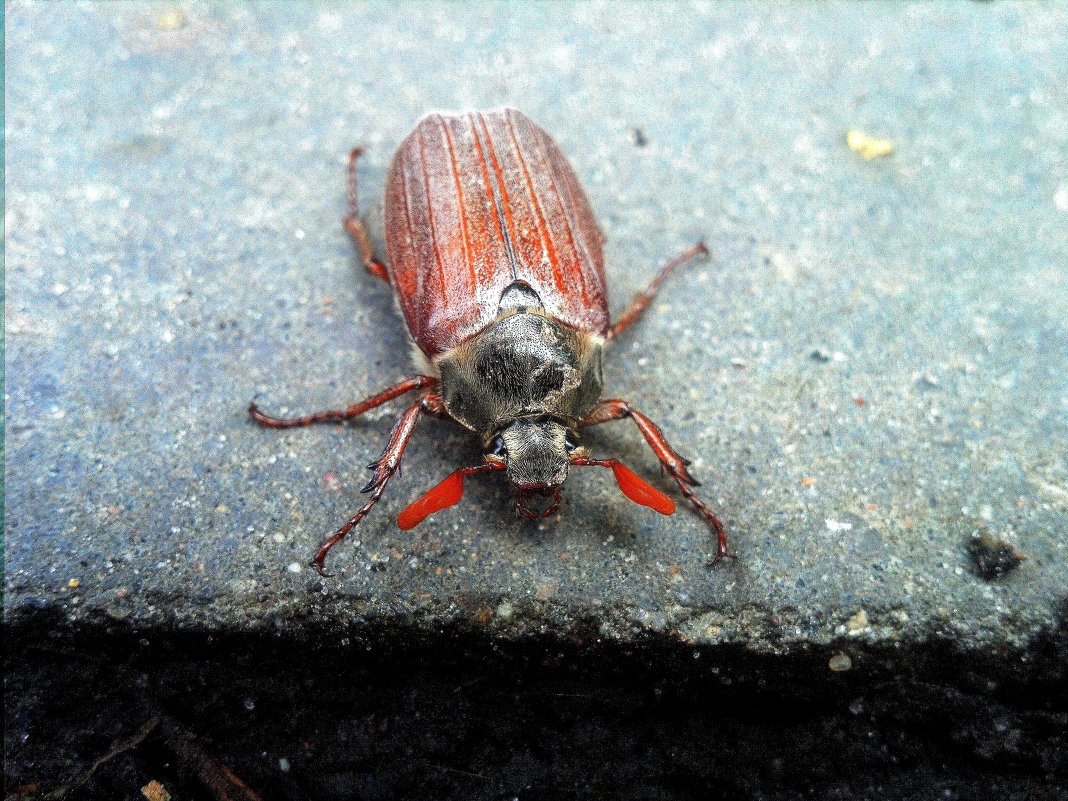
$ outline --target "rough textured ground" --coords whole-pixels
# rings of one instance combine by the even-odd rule
[[[947,642],[962,653],[1026,655],[1043,632],[1053,632],[1068,585],[1064,534],[1068,517],[1068,161],[1068,15],[1055,5],[996,3],[790,7],[752,14],[742,6],[633,6],[192,6],[9,3],[6,14],[6,299],[5,616],[10,625],[47,611],[54,626],[117,624],[130,631],[342,637],[372,626],[378,631],[480,630],[502,647],[530,636],[741,647],[744,653],[846,655],[858,671],[869,654]],[[729,530],[735,559],[708,570],[712,538],[686,509],[666,519],[624,501],[606,474],[573,476],[560,515],[539,525],[515,520],[500,481],[471,481],[464,502],[405,535],[392,522],[407,502],[479,451],[462,430],[425,422],[383,504],[331,558],[336,577],[323,581],[305,565],[318,542],[362,502],[363,466],[381,451],[394,408],[352,425],[276,433],[251,426],[243,410],[255,395],[267,410],[313,410],[347,403],[411,373],[404,331],[386,287],[363,273],[342,228],[345,154],[357,142],[369,146],[361,177],[373,232],[381,243],[378,197],[392,149],[426,110],[518,106],[551,131],[582,177],[606,234],[613,309],[618,312],[667,257],[702,237],[715,256],[680,273],[605,362],[607,387],[650,415],[688,457]],[[635,429],[623,423],[590,435],[589,445],[655,478],[658,469]],[[1027,558],[1007,575],[981,579],[968,547],[975,533],[1003,540]],[[892,141],[894,153],[868,161],[845,144],[850,129]]]

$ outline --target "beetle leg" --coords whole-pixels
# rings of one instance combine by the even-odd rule
[[[689,474],[687,467],[689,462],[675,451],[666,440],[661,430],[648,418],[636,410],[632,409],[627,402],[619,398],[601,401],[585,419],[579,423],[580,427],[587,427],[630,417],[635,423],[663,466],[675,481],[681,492],[717,534],[717,554],[713,561],[713,565],[727,554],[727,540],[724,528],[720,520],[697,496],[693,489],[701,484]]]
[[[333,547],[339,542],[367,515],[380,499],[390,478],[399,470],[404,451],[419,419],[428,409],[427,399],[423,398],[408,408],[393,427],[387,444],[380,457],[367,466],[373,471],[372,477],[360,491],[369,494],[368,501],[342,526],[322,543],[315,553],[311,564],[321,576],[329,576],[325,571],[325,559]]]
[[[416,376],[387,389],[363,401],[343,410],[329,410],[306,416],[290,418],[278,418],[263,414],[255,402],[251,403],[248,410],[253,420],[263,426],[273,428],[288,428],[305,426],[321,422],[342,422],[353,418],[388,401],[413,390],[430,388],[437,384],[437,379],[431,376]],[[437,407],[426,410],[431,413],[437,413]]]
[[[444,401],[441,395],[434,393],[424,396],[424,411],[428,414],[446,420],[450,420],[455,422],[454,418],[450,415],[445,406]]]
[[[638,320],[650,304],[662,284],[674,268],[699,255],[708,255],[709,251],[704,242],[698,242],[665,264],[647,288],[636,296],[623,314],[611,327],[608,334],[609,339],[616,337],[632,324]]]
[[[356,147],[350,152],[347,170],[348,194],[348,213],[344,221],[346,229],[355,242],[367,272],[388,283],[390,282],[385,266],[374,258],[373,247],[368,231],[360,218],[358,209],[357,176],[356,165],[359,157],[364,151],[364,147]]]

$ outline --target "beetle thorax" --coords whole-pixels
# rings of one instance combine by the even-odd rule
[[[506,424],[521,418],[551,417],[572,428],[594,407],[602,392],[600,337],[568,327],[538,310],[518,307],[504,310],[499,318],[475,337],[451,350],[437,360],[445,406],[452,417],[487,440]]]

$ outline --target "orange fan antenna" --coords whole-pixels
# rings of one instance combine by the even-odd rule
[[[489,462],[480,466],[461,468],[455,471],[403,510],[397,519],[398,528],[405,531],[415,527],[430,515],[454,505],[461,500],[463,493],[463,481],[466,476],[489,471],[505,469],[504,463]]]
[[[571,464],[577,466],[598,466],[611,468],[620,489],[627,498],[640,505],[650,508],[663,515],[672,515],[675,510],[675,503],[670,497],[644,480],[616,459],[608,459],[602,460],[583,457],[576,457],[571,460]]]

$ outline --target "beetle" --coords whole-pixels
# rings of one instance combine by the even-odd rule
[[[374,508],[397,469],[418,420],[426,414],[450,420],[481,437],[483,463],[458,469],[403,510],[396,521],[403,531],[460,501],[467,476],[504,471],[512,486],[517,513],[532,520],[556,513],[561,501],[560,488],[572,467],[598,466],[611,469],[622,493],[631,500],[666,515],[674,513],[674,501],[614,459],[593,458],[579,442],[582,429],[616,420],[631,418],[683,495],[717,534],[715,562],[727,554],[727,538],[720,520],[693,491],[699,484],[686,469],[689,462],[674,450],[654,422],[621,399],[602,399],[602,352],[641,316],[668,275],[678,266],[709,251],[699,242],[669,261],[615,322],[610,320],[602,249],[604,238],[576,174],[552,138],[522,112],[509,108],[491,111],[425,115],[399,147],[387,174],[383,210],[388,264],[378,260],[358,210],[356,172],[362,148],[353,149],[348,160],[348,213],[344,223],[368,272],[391,285],[408,328],[421,373],[347,408],[288,418],[266,416],[254,401],[248,412],[260,426],[283,428],[347,421],[404,394],[419,393],[394,425],[382,455],[368,466],[373,474],[362,490],[369,500],[318,548],[311,564],[324,576],[326,555]]]

